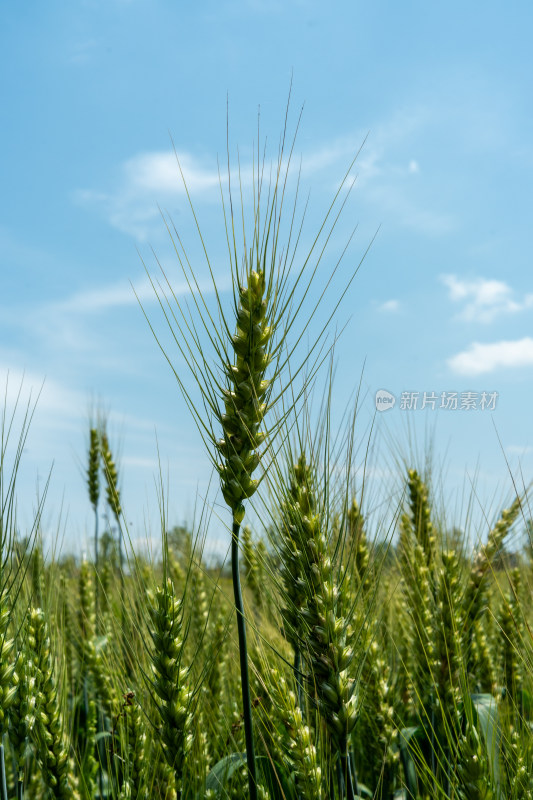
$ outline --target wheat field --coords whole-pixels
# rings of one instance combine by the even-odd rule
[[[532,553],[527,492],[520,492],[483,531],[455,529],[434,499],[435,478],[416,464],[407,465],[391,514],[394,521],[383,538],[370,523],[372,501],[353,488],[355,412],[339,435],[331,430],[328,393],[317,417],[308,411],[313,380],[329,357],[328,326],[340,301],[335,299],[308,353],[298,347],[311,322],[305,304],[346,199],[340,189],[303,256],[296,207],[287,201],[287,179],[294,143],[283,138],[273,169],[257,154],[251,206],[246,205],[242,185],[222,199],[233,293],[229,303],[215,290],[213,306],[204,298],[176,230],[166,221],[181,270],[191,289],[188,301],[175,296],[166,274],[152,278],[163,319],[190,371],[177,370],[172,355],[160,344],[210,455],[227,513],[228,564],[214,564],[205,557],[202,537],[194,527],[173,527],[161,516],[161,557],[151,559],[131,549],[119,488],[127,479],[115,462],[104,418],[98,417],[87,430],[86,477],[88,503],[95,513],[94,548],[90,559],[52,558],[41,547],[39,508],[32,531],[20,532],[16,515],[16,481],[31,413],[18,433],[4,411],[0,459],[0,628],[0,798],[151,798],[191,800],[222,798],[427,800],[437,798],[523,800],[533,798],[531,585]],[[248,515],[255,502],[262,504],[262,525],[248,526]],[[101,532],[97,525],[104,507],[112,524]],[[508,543],[515,532],[526,534],[511,553]],[[318,305],[328,301],[328,282],[319,291]],[[8,464],[8,442],[15,438],[15,458]],[[157,321],[147,319],[158,343],[161,339]],[[193,401],[192,385],[198,388],[202,402]]]

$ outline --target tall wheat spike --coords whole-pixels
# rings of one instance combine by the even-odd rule
[[[68,740],[60,707],[49,635],[44,613],[41,609],[31,608],[29,618],[29,626],[28,645],[35,654],[36,683],[38,692],[37,711],[37,722],[33,729],[33,736],[39,762],[41,766],[43,779],[51,795],[58,800],[77,800],[79,796],[77,783],[70,757]]]
[[[319,504],[317,493],[316,466],[302,454],[295,465],[291,465],[286,499],[283,504],[281,535],[282,573],[286,605],[282,611],[289,638],[303,654],[308,688],[321,717],[327,728],[332,758],[339,765],[341,796],[354,797],[354,779],[348,761],[348,741],[357,719],[356,681],[348,670],[354,657],[355,637],[349,614],[350,602],[347,580],[339,580],[329,551],[328,510]]]
[[[477,670],[477,665],[475,660],[476,652],[474,645],[478,623],[485,613],[488,603],[487,591],[489,578],[491,573],[493,560],[502,546],[511,527],[516,520],[522,507],[522,499],[518,496],[509,508],[503,510],[499,519],[489,533],[486,545],[481,546],[473,558],[463,598],[463,607],[464,629],[463,633],[467,662],[467,670],[472,679]]]
[[[301,709],[298,703],[296,692],[279,670],[272,668],[268,686],[273,702],[274,709],[273,714],[280,720],[283,742],[285,750],[284,754],[290,765],[290,780],[293,788],[301,800],[321,800],[325,797],[321,769],[318,763],[318,758],[311,728],[304,723]],[[280,736],[277,727],[274,732],[276,739]],[[279,746],[279,741],[274,741],[274,746]]]
[[[175,787],[179,799],[183,790],[182,782],[186,759],[192,744],[192,692],[188,684],[189,669],[182,664],[184,640],[182,630],[182,603],[175,595],[174,586],[168,578],[164,585],[156,590],[155,595],[151,595],[150,617],[152,625],[151,636],[153,643],[151,655],[153,677],[151,683],[155,694],[160,721],[159,727],[164,755],[175,776]]]
[[[25,649],[20,640],[18,651],[18,657],[16,667],[16,674],[17,692],[13,698],[9,713],[10,726],[9,731],[9,739],[15,755],[17,767],[17,796],[20,800],[23,795],[24,771],[28,741],[33,729],[36,719],[36,686],[35,671],[33,661],[33,655]]]
[[[100,437],[100,432],[97,428],[91,427],[89,433],[88,463],[87,468],[87,485],[90,503],[93,509],[94,515],[94,567],[98,576],[99,566],[99,554],[98,539],[99,535],[98,516],[98,506],[100,494],[100,464],[101,460]],[[95,600],[95,615],[98,619],[98,585],[96,585]]]

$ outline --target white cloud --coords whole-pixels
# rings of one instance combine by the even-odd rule
[[[98,40],[93,38],[74,42],[70,45],[67,58],[70,63],[79,64],[83,64],[88,63],[101,47],[102,43]]]
[[[139,301],[144,305],[157,301],[155,287],[159,295],[166,294],[172,301],[172,297],[191,296],[191,287],[184,278],[180,283],[172,282],[172,292],[166,283],[164,278],[161,274],[153,276],[153,284],[146,276],[132,282],[125,280],[76,293],[64,300],[47,307],[45,311],[47,316],[51,313],[80,314],[98,312],[130,306],[137,306]],[[194,286],[193,291],[198,291],[204,296],[214,293],[214,287],[212,279],[198,280],[198,287]],[[230,278],[217,280],[217,291],[223,291],[231,285]]]
[[[507,453],[511,455],[515,455],[522,456],[527,455],[533,453],[533,446],[525,445],[509,445],[506,449]]]
[[[335,193],[338,186],[337,179],[344,174],[354,156],[360,151],[347,179],[357,178],[357,188],[365,187],[365,201],[376,206],[381,220],[398,224],[432,236],[446,234],[455,227],[456,220],[449,212],[441,210],[414,193],[424,189],[421,182],[412,180],[413,175],[419,173],[419,162],[414,158],[406,156],[406,149],[412,146],[413,138],[429,124],[431,116],[422,106],[403,110],[377,125],[369,132],[359,130],[350,135],[308,148],[301,158],[302,175],[306,177],[320,173],[326,176],[326,186]],[[138,153],[121,165],[117,182],[109,191],[79,190],[75,196],[78,202],[100,208],[113,226],[143,242],[153,233],[158,222],[158,207],[186,201],[186,194],[175,153],[169,150]],[[218,166],[215,158],[201,159],[182,149],[177,154],[186,184],[195,203],[201,200],[219,202],[220,198]],[[248,189],[252,184],[253,170],[251,161],[245,157],[241,160],[240,177],[243,186]],[[295,177],[300,167],[300,157],[297,141],[292,163]],[[227,181],[224,158],[220,176],[225,186]],[[233,176],[237,180],[237,164],[232,167]],[[335,180],[329,178],[334,172]]]
[[[51,415],[56,418],[77,418],[85,412],[87,403],[86,396],[67,387],[55,380],[46,377],[45,373],[40,374],[34,371],[27,371],[12,369],[0,363],[0,391],[8,413],[12,414],[17,407],[21,411],[27,408],[32,408],[36,403],[40,413]]]
[[[400,305],[398,300],[392,299],[381,304],[378,308],[379,311],[387,313],[395,312],[399,310]]]
[[[312,176],[318,173],[335,168],[336,176],[340,178],[354,160],[350,173],[346,175],[345,182],[347,186],[356,179],[358,188],[366,185],[381,174],[383,167],[381,163],[383,155],[381,148],[373,141],[365,141],[362,132],[350,138],[343,138],[312,150],[307,151],[302,158],[302,173],[307,176]],[[338,182],[334,188],[338,188]]]
[[[471,280],[463,280],[452,274],[441,276],[441,280],[448,287],[450,299],[454,302],[465,304],[459,316],[466,321],[489,323],[502,314],[512,314],[533,307],[533,294],[527,294],[520,300],[513,299],[513,292],[510,286],[501,280],[479,278]]]
[[[138,302],[131,284],[125,280],[119,282],[76,293],[65,299],[53,304],[52,310],[56,312],[73,313],[85,313],[96,312],[120,307],[136,305]],[[139,299],[144,302],[155,299],[155,293],[148,279],[144,278],[134,285]],[[50,307],[47,312],[51,311]]]
[[[132,189],[169,196],[184,195],[186,191],[185,186],[194,194],[219,188],[219,180],[218,171],[214,168],[207,168],[191,155],[182,152],[177,155],[172,151],[165,152],[151,152],[139,154],[126,162],[123,166],[124,179]],[[180,167],[183,174],[183,180],[180,171]]]
[[[502,341],[489,344],[474,343],[466,350],[448,359],[447,363],[452,371],[459,374],[473,376],[492,372],[499,368],[520,367],[533,366],[533,339],[528,336],[520,340],[512,341]]]
[[[392,175],[387,178],[366,189],[365,199],[371,200],[379,209],[381,214],[386,215],[387,224],[395,224],[429,236],[441,236],[449,233],[456,228],[456,220],[452,214],[423,204],[411,195],[405,184],[405,180],[398,175]]]
[[[142,313],[138,305],[139,300],[146,312],[159,304],[156,290],[164,304],[165,296],[172,307],[177,300],[186,307],[192,295],[191,289],[183,277],[180,281],[171,279],[172,291],[161,274],[154,268],[153,276],[155,291],[146,274],[138,274],[132,282],[125,278],[121,281],[97,284],[57,300],[0,307],[1,325],[13,335],[18,331],[28,343],[22,350],[15,345],[9,350],[4,344],[0,349],[0,383],[7,370],[2,371],[3,364],[26,369],[25,388],[31,383],[34,395],[46,376],[44,396],[52,396],[51,406],[55,405],[59,408],[74,408],[79,397],[56,402],[52,397],[57,385],[49,382],[51,377],[68,374],[68,380],[77,379],[83,374],[101,375],[105,372],[132,377],[139,372],[139,361],[134,351],[128,350],[117,333],[117,313],[121,313],[121,323],[127,331],[135,318],[141,321]],[[208,301],[213,297],[214,285],[210,277],[201,276],[194,288]],[[217,292],[225,292],[232,286],[229,271],[216,270]],[[12,374],[11,391],[23,373]],[[42,364],[46,364],[46,370],[40,371]]]
[[[158,206],[181,200],[186,200],[187,189],[195,199],[200,196],[215,199],[219,197],[219,177],[216,162],[207,164],[185,152],[175,153],[171,150],[140,153],[122,164],[117,188],[107,192],[88,190],[78,190],[73,197],[80,204],[101,208],[113,226],[141,241],[145,241],[160,215]],[[248,177],[243,174],[243,180]]]
[[[439,207],[432,197],[429,203],[426,196],[419,195],[421,191],[426,193],[428,186],[423,182],[411,178],[420,171],[418,160],[412,158],[406,162],[405,150],[413,138],[428,123],[425,114],[417,109],[413,109],[411,114],[400,114],[373,129],[353,170],[358,175],[358,186],[365,189],[365,203],[371,203],[380,215],[381,220],[387,225],[396,225],[430,236],[440,236],[445,235],[455,229],[457,223],[453,214]]]
[[[177,201],[186,201],[185,183],[194,202],[198,200],[220,202],[220,181],[227,186],[225,159],[219,176],[216,158],[201,159],[185,150],[170,150],[141,152],[121,164],[116,185],[108,191],[81,189],[74,194],[78,203],[100,208],[112,225],[144,242],[158,222],[159,213],[158,206],[165,206]],[[365,131],[359,131],[307,150],[301,157],[301,174],[308,176],[335,171],[336,176],[341,176],[360,149],[358,156],[347,182],[357,176],[357,186],[377,185],[376,201],[380,206],[387,199],[386,212],[391,206],[391,183],[404,182],[411,172],[418,170],[418,164],[413,158],[407,166],[404,156],[402,161],[390,161],[392,151],[423,123],[424,119],[418,110],[412,108],[409,113],[397,115],[374,129],[360,151],[365,138]],[[239,167],[234,163],[232,172],[236,190],[238,179],[247,190],[252,185],[254,171],[251,161],[243,158]],[[409,209],[415,227],[435,227],[435,221],[420,218],[420,214],[427,215],[426,209]],[[300,166],[300,157],[297,148],[292,157],[293,174],[296,178]],[[403,194],[392,206],[393,211],[406,209],[406,203]],[[281,167],[283,175],[286,166],[285,160]]]

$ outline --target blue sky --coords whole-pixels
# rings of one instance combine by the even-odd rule
[[[24,375],[23,399],[44,382],[23,459],[18,491],[21,528],[30,522],[35,499],[53,466],[43,525],[48,536],[58,530],[68,546],[80,548],[92,524],[83,477],[89,409],[99,403],[108,413],[112,447],[117,451],[126,513],[134,539],[157,527],[158,452],[168,484],[169,523],[189,519],[207,487],[208,460],[167,364],[158,350],[130,286],[134,284],[148,315],[163,335],[157,304],[141,263],[156,271],[152,247],[178,287],[184,286],[157,206],[171,214],[201,281],[207,273],[172,151],[171,136],[181,161],[220,287],[229,285],[216,157],[225,160],[227,99],[233,168],[238,147],[244,176],[249,175],[260,107],[260,132],[274,158],[292,77],[289,133],[305,105],[294,154],[302,164],[302,193],[311,192],[302,250],[308,244],[356,151],[367,137],[352,174],[357,180],[319,270],[318,283],[326,279],[356,224],[358,228],[322,314],[335,305],[335,294],[380,230],[335,319],[345,329],[338,344],[334,405],[340,415],[363,374],[358,427],[362,443],[375,414],[375,392],[384,388],[396,397],[396,407],[374,417],[375,458],[368,477],[389,479],[397,453],[421,459],[432,436],[440,482],[460,518],[473,481],[481,503],[497,509],[513,493],[510,473],[527,484],[532,474],[533,316],[532,242],[533,114],[530,3],[405,3],[223,1],[186,4],[124,0],[5,5],[0,28],[0,186],[0,384],[9,376],[8,408]],[[472,392],[480,404],[483,391],[499,393],[495,410],[422,410],[423,395]],[[402,392],[419,392],[417,410],[401,409]],[[218,523],[211,526],[213,540],[226,536]],[[180,370],[178,353],[169,351]]]

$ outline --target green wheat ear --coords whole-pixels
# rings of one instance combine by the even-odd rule
[[[15,697],[17,690],[17,686],[15,674],[16,653],[14,649],[15,645],[14,640],[8,636],[8,629],[10,618],[10,613],[4,596],[0,593],[0,710],[0,742],[8,724],[7,712]]]
[[[77,782],[70,759],[69,745],[60,706],[48,628],[43,610],[32,608],[29,613],[28,646],[35,655],[35,670],[38,695],[37,706],[37,720],[33,730],[33,735],[36,752],[42,771],[42,777],[50,796],[62,800],[78,800],[79,796]]]
[[[98,541],[99,537],[98,520],[98,506],[100,494],[100,464],[101,460],[100,441],[100,430],[91,426],[89,436],[88,463],[86,475],[89,498],[94,514],[94,565],[97,575],[99,570],[99,552]],[[98,580],[96,583],[94,599],[95,606],[94,608],[96,620],[98,620],[98,610],[99,601]]]
[[[100,438],[98,428],[90,428],[90,438],[88,456],[87,479],[87,484],[90,502],[96,512],[98,504],[100,492],[100,482],[99,478],[100,462]]]
[[[118,524],[122,513],[120,499],[120,493],[118,487],[118,472],[110,448],[107,435],[104,431],[100,436],[100,451],[102,458],[107,486],[107,499],[109,506],[115,517]]]
[[[227,388],[223,389],[225,412],[220,416],[225,438],[216,441],[217,448],[222,460],[218,467],[224,499],[233,512],[235,521],[241,523],[244,516],[244,500],[252,496],[258,484],[251,477],[260,460],[259,446],[265,439],[265,434],[259,430],[267,406],[264,400],[269,384],[264,375],[272,357],[269,351],[272,329],[268,324],[267,314],[270,310],[266,292],[265,273],[261,270],[250,270],[246,277],[246,286],[239,287],[236,332],[232,337],[233,361],[225,365]]]
[[[153,648],[151,655],[153,677],[152,682],[161,724],[159,730],[161,736],[163,752],[169,767],[173,770],[178,797],[181,797],[183,774],[187,757],[192,745],[192,710],[193,694],[189,686],[189,671],[182,663],[185,640],[183,632],[183,610],[181,600],[176,597],[174,587],[171,580],[167,579],[163,586],[157,588],[155,594],[149,593]]]

